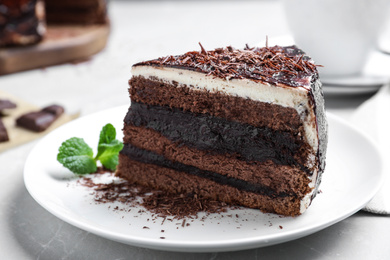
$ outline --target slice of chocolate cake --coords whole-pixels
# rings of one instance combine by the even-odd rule
[[[327,124],[325,116],[323,95],[316,66],[307,55],[295,46],[235,49],[230,47],[207,51],[201,46],[201,52],[192,51],[178,56],[170,56],[133,65],[129,91],[132,103],[124,120],[124,147],[119,156],[117,175],[129,181],[173,193],[189,193],[234,205],[240,205],[282,215],[293,216],[299,215],[305,211],[317,193],[325,165],[325,156],[327,144]]]

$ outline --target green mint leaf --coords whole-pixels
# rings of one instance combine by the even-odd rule
[[[100,158],[101,155],[105,150],[104,146],[100,146],[103,144],[108,144],[115,140],[116,136],[116,131],[113,125],[111,124],[106,124],[102,129],[100,133],[99,141],[98,146],[98,152],[95,158],[96,159]]]
[[[107,124],[101,129],[98,147],[98,152],[94,160],[100,160],[100,161],[104,167],[111,170],[115,170],[118,163],[118,155],[123,147],[122,143],[116,139],[116,130],[112,124]]]
[[[85,143],[83,139],[75,137],[69,139],[62,143],[57,156],[58,161],[73,172],[77,174],[84,174],[96,172],[97,168],[96,162],[99,160],[106,169],[115,170],[118,163],[118,155],[123,147],[123,143],[116,139],[116,130],[112,124],[107,124],[101,130],[99,139],[97,156],[93,157],[93,150]]]
[[[111,170],[115,170],[118,163],[118,155],[121,150],[122,150],[123,146],[123,144],[119,141],[115,139],[116,140],[114,140],[107,144],[105,143],[99,144],[98,149],[102,151],[102,152],[98,158],[104,167]]]
[[[77,174],[86,174],[95,172],[97,170],[97,166],[95,161],[93,158],[93,152],[91,148],[85,142],[82,138],[73,137],[63,142],[59,149],[59,152],[57,156],[57,160],[65,167]]]

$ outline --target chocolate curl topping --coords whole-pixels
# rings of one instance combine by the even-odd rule
[[[199,43],[199,44],[201,48],[201,54],[207,55],[207,52],[206,51],[200,42]]]
[[[247,79],[264,82],[275,85],[280,83],[294,87],[300,86],[309,87],[311,79],[319,77],[316,66],[308,56],[301,50],[294,46],[283,47],[279,46],[268,47],[268,38],[266,42],[266,47],[261,48],[255,47],[250,48],[247,44],[244,49],[236,49],[230,46],[224,48],[220,48],[210,51],[206,51],[200,42],[201,52],[196,51],[188,52],[182,55],[164,57],[154,60],[138,63],[133,66],[143,65],[162,66],[186,69],[201,72],[211,76],[217,77],[228,80],[233,79]]]

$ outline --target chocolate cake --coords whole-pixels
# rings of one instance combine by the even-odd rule
[[[316,66],[306,54],[295,46],[234,49],[229,47],[206,51],[201,45],[201,51],[192,51],[182,55],[165,57],[135,64],[132,68],[132,77],[129,81],[131,105],[124,120],[124,147],[120,154],[116,175],[134,183],[174,193],[195,194],[199,197],[222,201],[232,205],[239,205],[288,216],[300,215],[306,210],[317,193],[324,167],[327,142],[327,127],[322,90]]]
[[[0,0],[0,46],[27,45],[36,43],[42,40],[45,35],[46,29],[46,24],[51,25],[84,25],[103,24],[107,23],[107,4],[106,0]]]
[[[46,15],[48,24],[85,24],[83,25],[92,24],[103,24],[107,22],[107,5],[106,0],[45,0],[47,14]]]
[[[27,45],[36,43],[40,41],[44,35],[45,31],[44,10],[44,4],[42,0],[0,0],[0,46],[13,45]]]

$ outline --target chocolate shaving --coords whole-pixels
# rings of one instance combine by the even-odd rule
[[[78,183],[94,190],[94,201],[98,203],[107,203],[120,202],[126,205],[133,206],[141,205],[148,211],[166,219],[169,216],[178,219],[195,216],[200,212],[214,213],[225,212],[227,206],[225,203],[202,198],[198,198],[196,194],[172,194],[138,185],[128,183],[126,180],[120,179],[107,184],[97,183],[94,180],[94,175],[95,177],[103,173],[104,169],[98,168],[98,172],[90,176],[85,176],[78,180]],[[187,223],[183,220],[182,225],[183,226]],[[114,173],[109,173],[114,177]],[[137,201],[141,197],[141,202]]]
[[[207,55],[207,52],[206,51],[200,42],[199,43],[199,44],[201,48],[201,54],[206,55]]]
[[[164,57],[136,64],[134,66],[144,65],[159,66],[188,69],[204,73],[211,76],[229,80],[230,79],[247,79],[264,82],[275,85],[280,83],[294,87],[300,86],[309,87],[311,78],[318,77],[317,67],[310,58],[301,50],[294,46],[283,47],[279,46],[268,47],[268,36],[266,39],[266,47],[261,48],[255,47],[250,48],[247,44],[244,49],[236,49],[230,46],[224,48],[220,48],[210,51],[206,51],[200,42],[201,52],[194,51],[188,52],[182,55]]]

